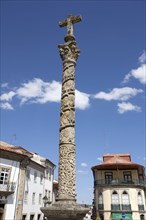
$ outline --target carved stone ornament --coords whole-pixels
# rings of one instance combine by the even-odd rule
[[[64,62],[67,61],[71,61],[76,63],[77,60],[80,54],[80,50],[79,49],[76,45],[76,42],[74,41],[70,41],[72,42],[68,42],[62,45],[57,46],[59,47],[59,50],[61,58]]]
[[[59,154],[60,158],[59,165],[60,169],[59,176],[59,198],[65,196],[71,198],[69,197],[75,198],[76,194],[75,177],[76,179],[75,174],[76,170],[75,165],[75,145],[67,144],[63,144],[65,145],[61,145],[60,148]]]

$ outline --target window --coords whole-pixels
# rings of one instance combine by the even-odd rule
[[[25,191],[24,196],[24,203],[27,204],[28,200],[28,191]]]
[[[35,193],[33,193],[32,196],[32,204],[35,204]]]
[[[52,171],[51,167],[47,167],[46,170],[46,179],[47,179],[51,180],[52,172]]]
[[[99,210],[103,210],[103,194],[100,192],[98,196],[98,208]]]
[[[48,201],[51,201],[51,191],[49,189],[48,194]]]
[[[37,219],[38,220],[42,219],[41,218],[41,214],[38,214]]]
[[[48,179],[49,173],[49,171],[47,167],[46,169],[46,176],[45,174],[46,179]]]
[[[113,179],[113,175],[112,172],[105,172],[105,183],[107,184],[111,183]]]
[[[112,194],[112,204],[119,204],[119,196],[117,192],[115,190]]]
[[[23,215],[22,218],[22,220],[26,220],[26,215]]]
[[[115,191],[112,193],[111,200],[112,200],[111,209],[113,210],[120,210],[119,197],[118,193]]]
[[[49,180],[51,180],[52,169],[49,167]]]
[[[42,200],[42,194],[39,194],[39,203],[41,206]]]
[[[45,190],[45,196],[48,197],[48,190]]]
[[[37,180],[37,172],[34,172],[34,181],[36,184]]]
[[[40,177],[40,184],[43,184],[43,174],[41,172]]]
[[[10,169],[6,168],[1,168],[0,173],[0,184],[4,184],[2,185],[8,184],[9,180],[10,173]]]
[[[30,216],[30,220],[34,220],[34,214],[33,214],[31,215]]]
[[[26,173],[27,179],[30,179],[30,169],[27,169]]]
[[[127,192],[125,190],[122,194],[122,210],[131,210],[131,204],[130,206],[129,196]]]
[[[144,206],[142,197],[141,192],[138,192],[138,207],[140,211],[143,211],[144,210]]]
[[[131,173],[132,172],[128,171],[123,173],[124,175],[124,180],[125,182],[130,183],[132,182],[132,178]]]
[[[143,214],[141,215],[140,216],[140,220],[144,220],[145,219]]]

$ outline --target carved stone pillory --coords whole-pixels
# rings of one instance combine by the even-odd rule
[[[49,220],[82,220],[85,215],[89,209],[81,207],[76,204],[76,156],[75,133],[75,68],[77,60],[80,54],[80,50],[78,48],[76,44],[75,38],[73,34],[73,24],[77,23],[77,22],[81,21],[81,16],[75,16],[69,15],[65,21],[59,22],[59,26],[62,27],[67,26],[67,34],[64,39],[65,41],[64,45],[59,45],[59,50],[63,65],[62,86],[61,104],[60,121],[60,132],[59,149],[59,153],[58,190],[58,197],[56,202],[51,206],[47,208],[41,208],[42,211]]]

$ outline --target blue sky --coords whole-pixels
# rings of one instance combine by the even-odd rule
[[[74,26],[74,34],[76,38],[77,44],[81,51],[76,68],[76,135],[77,161],[77,198],[79,203],[91,203],[93,196],[93,179],[91,167],[101,162],[102,155],[108,153],[130,153],[133,161],[145,165],[146,154],[145,153],[146,144],[145,135],[145,99],[146,69],[145,18],[145,1],[109,1],[111,0],[103,1],[61,1],[3,1],[1,3],[1,140],[11,144],[19,145],[29,150],[37,153],[48,158],[57,165],[55,176],[57,180],[59,135],[60,93],[61,89],[62,67],[62,63],[59,54],[58,45],[63,43],[66,32],[66,28],[59,28],[58,22],[64,20],[68,14],[78,15],[82,14],[82,22],[78,23]]]

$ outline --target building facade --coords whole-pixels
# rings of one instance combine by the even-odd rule
[[[92,167],[93,174],[94,178],[94,200],[93,219],[97,217],[102,220],[120,220],[124,219],[135,220],[146,220],[146,190],[145,171],[143,166],[132,162],[130,154],[107,154],[103,156],[103,163]]]
[[[53,187],[54,171],[55,165],[50,161],[48,159],[36,154],[32,153],[21,147],[13,146],[3,142],[0,142],[0,220],[6,220],[11,219],[16,220],[20,219],[25,220],[43,220],[43,214],[40,210],[40,207],[47,206],[52,203],[53,195]]]

